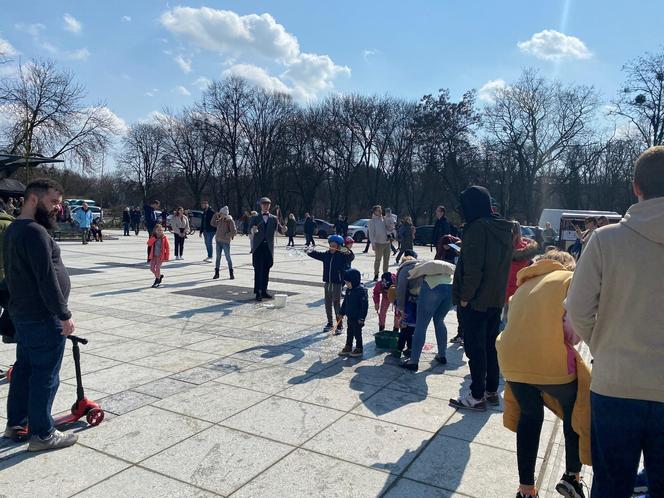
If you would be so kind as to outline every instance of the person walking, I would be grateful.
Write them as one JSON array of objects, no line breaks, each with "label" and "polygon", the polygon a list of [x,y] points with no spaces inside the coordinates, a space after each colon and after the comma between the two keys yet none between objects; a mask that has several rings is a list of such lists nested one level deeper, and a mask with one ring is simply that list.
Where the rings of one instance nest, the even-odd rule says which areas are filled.
[{"label": "person walking", "polygon": [[[517,432],[517,457],[519,477],[518,498],[534,498],[538,495],[535,486],[535,474],[541,429],[544,424],[544,404],[556,406],[546,400],[553,399],[560,408],[565,441],[566,469],[555,489],[565,497],[585,498],[579,475],[582,468],[579,437],[590,438],[589,407],[590,371],[573,347],[581,341],[565,319],[564,302],[576,264],[574,257],[564,251],[552,250],[543,255],[534,264],[518,272],[518,289],[510,302],[509,319],[506,328],[498,337],[496,343],[500,368],[506,381],[504,415],[505,426]],[[487,402],[499,405],[498,396],[487,396]],[[588,421],[582,424],[573,427],[573,422]],[[585,463],[590,463],[589,453]]]},{"label": "person walking", "polygon": [[304,229],[305,239],[305,245],[307,248],[311,244],[312,247],[315,247],[314,234],[316,227],[316,223],[313,218],[308,212],[305,215]]},{"label": "person walking", "polygon": [[419,362],[426,338],[427,329],[432,319],[434,323],[436,342],[438,351],[434,359],[444,366],[447,362],[446,356],[447,342],[447,330],[444,320],[447,314],[452,307],[452,280],[455,269],[454,265],[443,261],[433,260],[416,264],[410,271],[407,277],[409,281],[423,278],[417,302],[415,325],[412,344],[412,351],[409,359],[399,365],[406,369],[415,372],[419,369]]},{"label": "person walking", "polygon": [[444,260],[444,254],[438,249],[441,245],[440,242],[443,237],[451,233],[451,227],[449,222],[446,217],[446,208],[440,204],[436,209],[435,213],[436,217],[433,233],[432,232],[431,248],[436,248],[436,254],[434,259],[440,260]]},{"label": "person walking", "polygon": [[[145,203],[143,207],[144,217],[144,224],[149,238],[151,237],[155,227],[157,223],[157,217],[155,211],[159,209],[160,205],[160,201],[154,200],[149,204]],[[149,264],[150,258],[150,249],[148,246],[147,253],[147,260]]]},{"label": "person walking", "polygon": [[63,188],[57,183],[48,179],[37,179],[28,184],[20,217],[11,224],[5,233],[4,250],[6,270],[6,283],[9,294],[9,304],[17,342],[16,355],[7,402],[7,426],[3,436],[17,441],[27,425],[29,433],[28,451],[52,450],[71,446],[77,442],[78,436],[72,433],[64,434],[56,429],[50,412],[59,384],[59,374],[67,337],[75,331],[75,324],[67,303],[71,287],[69,276],[61,258],[59,247],[47,231],[56,227],[57,208],[62,201]]},{"label": "person walking", "polygon": [[264,299],[271,299],[274,297],[268,293],[269,273],[274,261],[274,238],[277,231],[282,231],[283,229],[279,223],[278,218],[270,213],[271,200],[266,197],[260,198],[261,214],[252,217],[250,227],[253,234],[251,247],[252,255],[252,264],[254,268],[254,292],[256,296],[256,301],[261,301]]},{"label": "person walking", "polygon": [[82,244],[84,245],[88,244],[88,240],[90,235],[90,229],[92,224],[93,218],[92,212],[90,211],[87,203],[83,203],[81,207],[75,214],[75,220],[78,224],[79,228],[81,232]]},{"label": "person walking", "polygon": [[389,268],[390,250],[390,241],[388,237],[388,227],[382,214],[382,208],[379,204],[372,208],[372,217],[369,222],[368,229],[371,242],[371,246],[375,253],[374,262],[374,283],[378,280],[382,259],[382,265],[383,273],[387,273]]},{"label": "person walking", "polygon": [[453,287],[453,303],[460,308],[461,327],[463,331],[465,352],[468,357],[471,375],[470,393],[457,399],[451,399],[450,404],[453,408],[481,411],[486,410],[485,395],[494,396],[498,389],[499,373],[495,341],[499,331],[501,314],[505,299],[507,280],[513,253],[512,242],[512,223],[493,213],[489,191],[484,187],[472,186],[462,192],[460,197],[462,213],[466,221],[463,237],[463,246],[455,272]]},{"label": "person walking", "polygon": [[182,207],[178,207],[175,211],[171,224],[174,237],[174,244],[175,260],[183,260],[184,243],[190,230],[190,223],[188,217],[184,214],[184,210]]},{"label": "person walking", "polygon": [[398,231],[399,251],[396,257],[396,263],[399,264],[400,259],[406,251],[412,251],[414,248],[414,240],[416,229],[413,224],[410,216],[403,217],[403,219]]},{"label": "person walking", "polygon": [[664,259],[664,145],[648,148],[634,163],[633,190],[638,202],[630,207],[621,222],[597,229],[588,241],[578,265],[565,302],[568,316],[576,332],[588,345],[594,359],[591,389],[591,431],[593,470],[592,498],[621,498],[630,497],[642,452],[648,479],[650,497],[664,496],[664,373],[662,366],[664,351],[662,328],[664,321],[662,263]]},{"label": "person walking", "polygon": [[124,211],[123,209],[122,219],[124,236],[129,236],[130,234],[131,216],[130,209],[129,207],[125,207]]},{"label": "person walking", "polygon": [[138,207],[134,207],[131,211],[131,228],[134,232],[136,236],[139,234],[140,229],[141,217],[141,213]]},{"label": "person walking", "polygon": [[220,275],[220,267],[222,252],[224,253],[227,263],[231,281],[234,279],[233,267],[230,250],[232,241],[237,233],[237,229],[234,220],[230,215],[228,206],[224,206],[220,210],[213,218],[211,223],[216,229],[215,242],[216,240],[216,257],[215,270],[213,279],[218,279]]},{"label": "person walking", "polygon": [[344,238],[346,237],[348,230],[348,224],[346,220],[344,219],[343,215],[339,215],[338,218],[335,223],[335,231],[337,235],[339,235]]},{"label": "person walking", "polygon": [[290,213],[288,218],[287,225],[287,231],[288,241],[287,246],[294,247],[295,243],[294,242],[294,238],[296,234],[296,222],[294,214]]},{"label": "person walking", "polygon": [[204,259],[205,262],[211,262],[213,255],[213,240],[216,234],[216,227],[212,225],[212,221],[216,212],[211,208],[208,201],[205,200],[201,202],[202,216],[201,224],[199,232],[199,237],[203,237],[204,239],[207,255]]}]

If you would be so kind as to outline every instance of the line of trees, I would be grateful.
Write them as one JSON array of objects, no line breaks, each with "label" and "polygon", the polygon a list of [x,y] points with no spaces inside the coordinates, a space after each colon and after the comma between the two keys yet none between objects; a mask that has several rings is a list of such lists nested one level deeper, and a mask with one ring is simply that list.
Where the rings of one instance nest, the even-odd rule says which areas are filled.
[{"label": "line of trees", "polygon": [[[100,181],[87,182],[70,171],[64,180],[99,191],[106,204],[139,204],[150,198],[158,198],[169,206],[195,207],[204,197],[217,206],[228,204],[236,214],[255,207],[257,199],[267,194],[281,206],[282,212],[313,212],[322,217],[365,217],[373,203],[383,204],[422,223],[431,220],[435,206],[442,203],[455,212],[459,192],[471,183],[488,186],[502,213],[527,222],[536,221],[542,207],[603,209],[624,212],[633,201],[630,188],[632,161],[645,147],[664,143],[664,50],[642,56],[624,66],[625,81],[613,101],[603,101],[593,87],[548,80],[534,70],[524,70],[519,78],[489,96],[489,102],[480,105],[473,89],[455,101],[445,89],[414,102],[390,96],[332,95],[305,105],[294,102],[289,96],[257,88],[241,78],[231,77],[211,83],[194,105],[178,109],[168,109],[129,126],[116,153],[117,169]],[[0,106],[6,150],[22,153],[35,152],[75,160],[90,172],[100,151],[106,151],[117,131],[104,107],[83,105],[84,90],[52,63],[34,62],[24,67],[16,77],[0,81]],[[74,193],[94,197],[94,190]]]}]

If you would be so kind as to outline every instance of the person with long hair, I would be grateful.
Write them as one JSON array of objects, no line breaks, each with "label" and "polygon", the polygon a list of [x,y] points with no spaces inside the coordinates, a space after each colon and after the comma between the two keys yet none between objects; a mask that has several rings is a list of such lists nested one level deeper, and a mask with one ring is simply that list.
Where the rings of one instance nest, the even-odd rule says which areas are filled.
[{"label": "person with long hair", "polygon": [[152,286],[153,288],[161,286],[164,276],[161,272],[161,267],[164,262],[169,260],[170,252],[170,245],[162,225],[158,223],[155,226],[147,244],[150,251],[149,257],[150,265],[150,270],[156,278]]}]

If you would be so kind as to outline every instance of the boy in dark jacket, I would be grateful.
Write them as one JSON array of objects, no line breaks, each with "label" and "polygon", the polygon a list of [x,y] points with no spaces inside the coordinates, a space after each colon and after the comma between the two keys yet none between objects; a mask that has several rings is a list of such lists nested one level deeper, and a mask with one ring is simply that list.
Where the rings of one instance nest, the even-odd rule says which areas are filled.
[{"label": "boy in dark jacket", "polygon": [[328,238],[329,246],[329,250],[325,252],[321,252],[312,250],[307,253],[309,257],[323,262],[323,278],[325,293],[325,304],[327,319],[327,323],[324,329],[325,333],[333,328],[332,315],[333,305],[338,326],[335,332],[338,336],[343,329],[343,325],[340,323],[341,295],[344,279],[344,275],[348,265],[353,261],[354,255],[344,247],[344,239],[338,235],[333,235]]},{"label": "boy in dark jacket", "polygon": [[[366,289],[361,283],[361,275],[358,269],[350,269],[345,272],[345,281],[348,289],[341,308],[341,319],[346,315],[348,324],[346,346],[339,352],[339,356],[361,357],[363,353],[362,330],[368,311],[368,294]],[[352,348],[353,344],[353,339],[355,339],[355,349]]]}]

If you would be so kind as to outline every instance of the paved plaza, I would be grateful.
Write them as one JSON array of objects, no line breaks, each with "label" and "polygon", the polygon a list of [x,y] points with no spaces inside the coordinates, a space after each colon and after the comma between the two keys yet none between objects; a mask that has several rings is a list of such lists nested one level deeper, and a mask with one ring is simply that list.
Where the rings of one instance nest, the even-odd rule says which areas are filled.
[{"label": "paved plaza", "polygon": [[[364,332],[365,354],[363,359],[338,358],[346,336],[331,337],[321,331],[325,321],[320,263],[305,256],[301,249],[286,250],[286,238],[278,238],[270,291],[290,293],[284,310],[251,301],[253,276],[248,240],[240,235],[233,244],[236,280],[230,282],[225,268],[219,281],[212,280],[213,264],[203,262],[203,242],[196,234],[186,241],[184,260],[164,264],[162,288],[150,289],[153,279],[145,262],[145,235],[126,237],[111,231],[116,239],[84,246],[74,242],[61,242],[63,258],[72,275],[71,307],[77,326],[77,334],[90,340],[82,349],[83,380],[87,396],[100,402],[107,418],[99,427],[87,428],[83,421],[68,429],[79,433],[78,445],[52,453],[29,454],[25,446],[2,441],[0,448],[0,497],[197,497],[220,496],[245,497],[513,497],[518,482],[515,435],[503,427],[500,409],[462,415],[448,406],[448,400],[469,386],[469,367],[460,347],[449,345],[447,366],[431,366],[436,351],[431,328],[418,374],[398,368],[395,359],[374,347],[373,335],[378,327],[372,305]],[[538,467],[543,487],[541,496],[558,496],[553,489],[562,471],[561,427],[549,413],[542,432]],[[73,361],[68,343],[53,413],[66,412],[76,398]],[[373,258],[356,245],[355,264],[367,281],[372,274]],[[14,361],[14,345],[0,345],[0,365],[4,369]],[[456,314],[448,314],[449,337],[456,332]],[[9,385],[0,383],[0,404],[5,404]],[[422,257],[431,258],[428,248],[419,248]],[[6,422],[2,408],[0,422]]]}]

